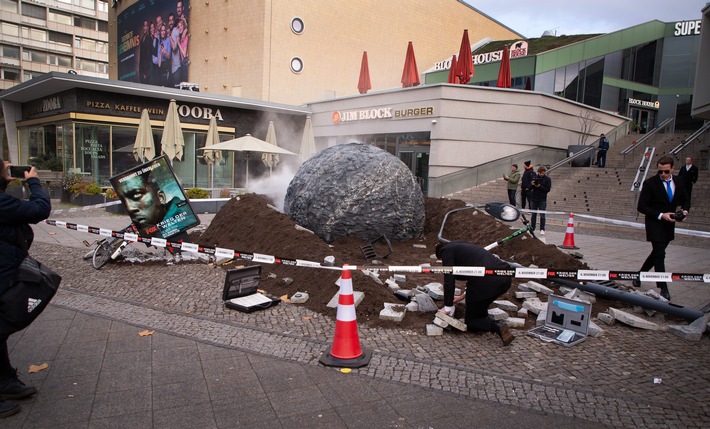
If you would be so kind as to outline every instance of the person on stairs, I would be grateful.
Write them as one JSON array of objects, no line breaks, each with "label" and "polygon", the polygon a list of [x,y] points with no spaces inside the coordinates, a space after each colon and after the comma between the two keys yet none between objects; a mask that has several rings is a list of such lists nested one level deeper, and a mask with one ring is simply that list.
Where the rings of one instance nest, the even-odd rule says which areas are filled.
[{"label": "person on stairs", "polygon": [[526,202],[529,207],[530,201],[530,191],[532,179],[536,176],[530,160],[524,162],[524,171],[522,175],[521,182],[521,205],[522,209],[526,209]]}]

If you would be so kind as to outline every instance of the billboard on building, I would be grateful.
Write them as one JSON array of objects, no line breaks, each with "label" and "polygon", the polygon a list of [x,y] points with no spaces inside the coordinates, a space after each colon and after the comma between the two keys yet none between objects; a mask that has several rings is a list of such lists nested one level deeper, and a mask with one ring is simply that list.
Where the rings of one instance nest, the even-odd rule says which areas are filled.
[{"label": "billboard on building", "polygon": [[189,33],[188,0],[144,0],[134,4],[118,15],[117,22],[118,44],[117,42],[118,80],[170,87],[177,87],[179,83],[188,81],[189,47]]},{"label": "billboard on building", "polygon": [[109,182],[123,203],[132,221],[138,229],[139,235],[168,239],[200,223],[191,206],[165,155],[159,157],[112,177]]}]

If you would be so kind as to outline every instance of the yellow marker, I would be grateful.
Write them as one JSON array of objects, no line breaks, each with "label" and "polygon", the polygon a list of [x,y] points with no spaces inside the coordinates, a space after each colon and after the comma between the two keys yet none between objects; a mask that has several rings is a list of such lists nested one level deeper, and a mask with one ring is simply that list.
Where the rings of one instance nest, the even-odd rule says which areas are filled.
[{"label": "yellow marker", "polygon": [[340,372],[346,374],[351,373],[352,370],[349,368],[341,368]]}]

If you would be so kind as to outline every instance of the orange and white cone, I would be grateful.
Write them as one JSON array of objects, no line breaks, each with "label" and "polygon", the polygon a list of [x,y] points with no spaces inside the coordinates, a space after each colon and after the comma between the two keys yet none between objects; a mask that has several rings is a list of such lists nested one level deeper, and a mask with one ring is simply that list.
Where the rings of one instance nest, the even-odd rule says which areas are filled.
[{"label": "orange and white cone", "polygon": [[323,354],[319,360],[321,364],[328,366],[334,366],[352,368],[357,368],[368,365],[372,355],[362,349],[359,340],[351,274],[350,270],[345,267],[341,276],[334,338],[333,343]]},{"label": "orange and white cone", "polygon": [[580,249],[575,245],[574,238],[574,214],[570,212],[570,216],[569,218],[563,243],[559,248],[566,249]]}]

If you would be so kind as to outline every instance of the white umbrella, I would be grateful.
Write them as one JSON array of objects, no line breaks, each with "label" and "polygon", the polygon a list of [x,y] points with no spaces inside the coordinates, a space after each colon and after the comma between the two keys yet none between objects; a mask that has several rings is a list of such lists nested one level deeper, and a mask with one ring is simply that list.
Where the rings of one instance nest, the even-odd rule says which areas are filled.
[{"label": "white umbrella", "polygon": [[153,159],[155,156],[155,150],[153,137],[148,110],[144,109],[142,112],[137,134],[135,142],[132,151],[136,160],[136,161],[143,162]]},{"label": "white umbrella", "polygon": [[164,127],[163,133],[161,139],[162,153],[166,154],[171,162],[175,158],[182,160],[184,144],[184,139],[177,109],[176,101],[174,99],[170,101]]},{"label": "white umbrella", "polygon": [[[271,176],[273,167],[279,162],[279,154],[263,153],[262,156],[262,161],[265,165],[269,167]],[[274,124],[273,121],[270,121],[268,127],[266,136],[265,141],[273,145],[277,146],[277,142]]]},{"label": "white umbrella", "polygon": [[[229,140],[213,145],[204,147],[198,150],[217,150],[226,151],[245,152],[247,153],[252,152],[278,154],[295,155],[296,154],[280,147],[270,144],[263,140],[254,137],[249,134],[235,139]],[[249,176],[248,171],[248,161],[246,167],[246,183],[248,187],[248,180]]]},{"label": "white umbrella", "polygon": [[303,133],[302,142],[299,155],[301,162],[304,162],[311,157],[316,154],[317,150],[315,144],[315,142],[312,124],[310,116],[307,115]]},{"label": "white umbrella", "polygon": [[[206,161],[210,169],[210,174],[211,180],[210,187],[214,188],[214,166],[222,157],[221,151],[217,150],[204,150],[203,157]],[[220,143],[217,126],[216,117],[212,116],[209,124],[206,141],[206,147]]]}]

